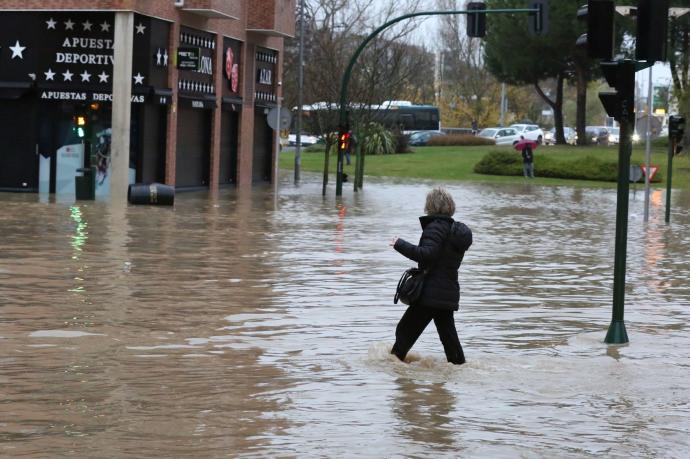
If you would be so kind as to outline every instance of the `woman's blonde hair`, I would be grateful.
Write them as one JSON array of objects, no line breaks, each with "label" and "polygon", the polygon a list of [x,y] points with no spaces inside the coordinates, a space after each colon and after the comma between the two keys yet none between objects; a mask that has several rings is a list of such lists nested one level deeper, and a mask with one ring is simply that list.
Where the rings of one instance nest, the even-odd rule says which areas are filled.
[{"label": "woman's blonde hair", "polygon": [[425,211],[426,215],[442,215],[450,217],[454,215],[455,211],[455,204],[451,195],[443,187],[438,187],[431,190],[426,196]]}]

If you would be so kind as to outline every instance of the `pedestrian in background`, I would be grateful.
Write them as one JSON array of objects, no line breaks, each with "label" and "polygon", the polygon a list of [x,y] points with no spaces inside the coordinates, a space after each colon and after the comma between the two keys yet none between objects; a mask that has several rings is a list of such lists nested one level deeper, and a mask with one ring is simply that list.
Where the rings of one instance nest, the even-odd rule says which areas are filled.
[{"label": "pedestrian in background", "polygon": [[[525,178],[534,178],[533,152],[530,142],[525,142],[522,146],[521,152],[523,160],[523,174]],[[524,136],[521,136],[521,141],[524,141]]]},{"label": "pedestrian in background", "polygon": [[396,327],[396,340],[391,352],[402,361],[429,323],[433,319],[448,361],[455,364],[465,364],[465,357],[457,333],[454,320],[454,311],[458,310],[460,293],[458,278],[458,271],[466,250],[472,245],[472,232],[468,226],[451,218],[455,212],[455,204],[451,195],[443,188],[435,188],[427,194],[425,206],[425,215],[420,218],[422,233],[418,246],[396,237],[390,243],[397,252],[418,263],[420,269],[426,272],[421,295],[418,301],[409,306]]}]

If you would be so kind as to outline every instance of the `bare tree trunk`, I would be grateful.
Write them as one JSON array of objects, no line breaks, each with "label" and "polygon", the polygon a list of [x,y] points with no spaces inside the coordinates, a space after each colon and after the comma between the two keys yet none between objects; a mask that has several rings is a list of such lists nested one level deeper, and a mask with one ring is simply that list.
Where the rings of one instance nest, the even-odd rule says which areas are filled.
[{"label": "bare tree trunk", "polygon": [[563,129],[563,113],[562,109],[563,101],[563,94],[564,78],[563,74],[559,74],[557,79],[556,98],[556,102],[557,108],[554,112],[554,117],[556,140],[556,144],[565,144],[566,142]]},{"label": "bare tree trunk", "polygon": [[565,144],[565,139],[563,131],[563,115],[562,110],[563,100],[563,96],[564,74],[558,73],[557,80],[556,97],[555,101],[551,100],[542,90],[538,83],[534,85],[537,92],[540,96],[552,109],[554,113],[554,118],[556,133],[556,140],[558,144]]}]

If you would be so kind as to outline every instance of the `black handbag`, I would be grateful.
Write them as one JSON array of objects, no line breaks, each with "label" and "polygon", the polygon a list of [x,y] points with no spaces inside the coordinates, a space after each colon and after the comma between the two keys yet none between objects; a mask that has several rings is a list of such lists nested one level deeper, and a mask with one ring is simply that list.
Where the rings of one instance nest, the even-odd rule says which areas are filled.
[{"label": "black handbag", "polygon": [[419,299],[421,295],[426,271],[418,268],[408,268],[402,275],[398,283],[395,295],[394,296],[394,304],[397,304],[399,299],[403,304],[411,305]]}]

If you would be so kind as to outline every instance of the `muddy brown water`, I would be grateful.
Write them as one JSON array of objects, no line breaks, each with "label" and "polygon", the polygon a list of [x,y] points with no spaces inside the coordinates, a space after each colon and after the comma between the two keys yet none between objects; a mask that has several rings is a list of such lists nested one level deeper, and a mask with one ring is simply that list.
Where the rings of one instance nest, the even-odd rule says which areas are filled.
[{"label": "muddy brown water", "polygon": [[447,364],[432,326],[415,346],[406,365],[388,355],[402,307],[391,302],[400,272],[412,265],[387,246],[392,235],[416,241],[425,194],[433,183],[372,179],[356,195],[347,186],[342,201],[320,195],[319,177],[306,175],[303,185],[293,186],[285,174],[277,199],[270,190],[179,193],[174,208],[112,206],[105,202],[51,202],[34,195],[0,193],[0,457],[561,457],[686,457],[690,449],[690,287],[690,192],[675,190],[671,226],[664,223],[664,194],[653,191],[650,223],[642,225],[643,193],[631,193],[625,320],[631,343],[609,347],[602,342],[611,318],[616,190],[537,186],[451,185],[459,218],[473,228],[475,241],[461,269],[461,310],[455,317],[469,363],[458,368]]}]

